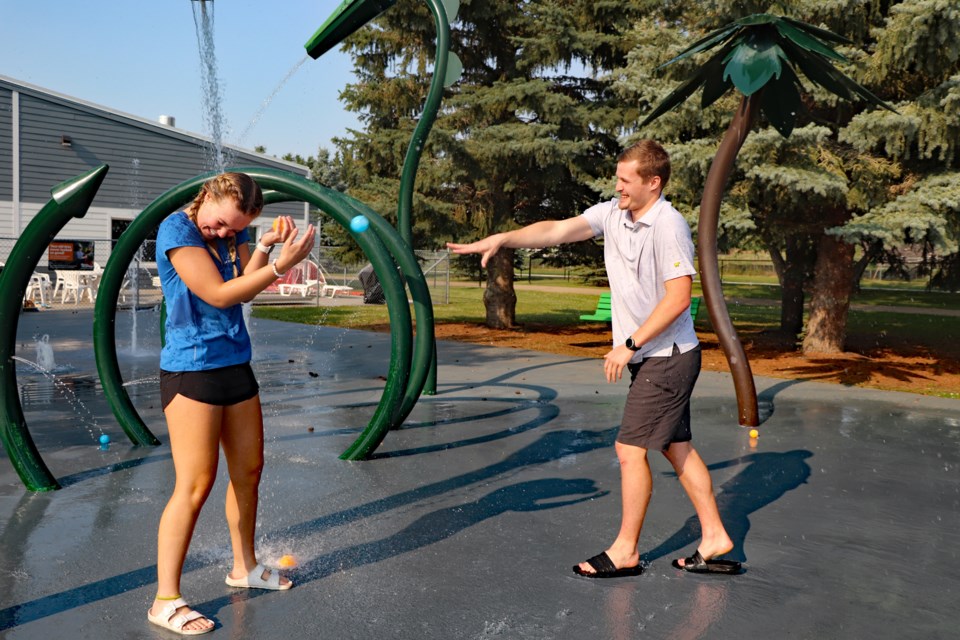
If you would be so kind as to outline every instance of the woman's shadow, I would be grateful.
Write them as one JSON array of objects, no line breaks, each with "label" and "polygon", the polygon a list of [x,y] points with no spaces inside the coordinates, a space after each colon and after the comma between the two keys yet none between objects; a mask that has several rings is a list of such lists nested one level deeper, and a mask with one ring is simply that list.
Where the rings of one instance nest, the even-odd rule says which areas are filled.
[{"label": "woman's shadow", "polygon": [[[726,529],[734,543],[734,548],[724,558],[745,562],[744,542],[750,527],[749,515],[775,501],[787,492],[805,484],[810,474],[810,468],[805,461],[814,454],[807,450],[794,450],[783,453],[754,453],[731,460],[709,465],[710,471],[748,463],[745,469],[722,485],[717,497],[717,504]],[[647,563],[674,553],[699,540],[701,536],[699,520],[695,515],[690,517],[680,529],[658,545],[642,555],[641,561]]]}]

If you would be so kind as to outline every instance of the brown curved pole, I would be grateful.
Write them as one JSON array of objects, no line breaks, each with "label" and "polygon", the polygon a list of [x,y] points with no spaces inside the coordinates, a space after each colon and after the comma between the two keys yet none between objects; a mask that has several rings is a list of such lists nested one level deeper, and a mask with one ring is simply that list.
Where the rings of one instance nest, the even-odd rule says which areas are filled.
[{"label": "brown curved pole", "polygon": [[739,424],[743,426],[757,426],[759,422],[757,397],[751,368],[732,322],[724,299],[719,272],[717,240],[720,207],[724,191],[738,153],[751,129],[757,114],[759,102],[759,92],[742,100],[722,140],[708,173],[701,202],[698,230],[698,245],[700,277],[705,301],[711,322],[732,374],[738,405]]}]

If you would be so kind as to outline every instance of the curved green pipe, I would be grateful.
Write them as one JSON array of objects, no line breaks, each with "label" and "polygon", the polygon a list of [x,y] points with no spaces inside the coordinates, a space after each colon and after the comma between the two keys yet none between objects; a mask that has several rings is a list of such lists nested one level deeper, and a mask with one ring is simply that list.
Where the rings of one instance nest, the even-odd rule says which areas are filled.
[{"label": "curved green pipe", "polygon": [[395,4],[396,0],[344,0],[304,46],[308,54],[315,59],[335,46],[375,17]]},{"label": "curved green pipe", "polygon": [[[189,202],[209,175],[204,175],[183,183],[162,195],[141,213],[120,238],[105,268],[97,302],[94,332],[95,352],[104,390],[118,420],[142,423],[120,381],[116,358],[114,329],[116,302],[123,276],[138,247],[170,212]],[[395,230],[372,211],[366,214],[377,231],[373,234],[352,234],[370,260],[387,296],[392,335],[391,358],[387,383],[376,412],[356,443],[341,456],[350,459],[362,459],[372,453],[396,419],[410,372],[410,337],[412,330],[406,296],[394,263],[380,239],[381,234],[392,235],[390,245],[403,244]],[[343,195],[290,173],[260,168],[236,168],[252,177],[263,187],[288,193],[312,204],[331,215],[341,225],[348,229],[354,208],[342,206],[348,200]]]},{"label": "curved green pipe", "polygon": [[28,224],[10,253],[0,277],[0,384],[4,388],[0,392],[0,439],[15,470],[29,491],[46,491],[60,489],[59,484],[44,463],[28,431],[20,400],[14,360],[17,328],[23,297],[31,276],[45,250],[56,235],[71,219],[84,217],[110,167],[104,164],[72,179],[59,184],[51,190],[52,198]]},{"label": "curved green pipe", "polygon": [[399,427],[410,413],[424,390],[425,384],[431,369],[430,362],[435,356],[434,323],[433,307],[428,285],[415,255],[390,224],[365,204],[338,193],[334,192],[344,206],[350,206],[355,213],[366,216],[371,221],[371,228],[376,231],[395,257],[409,287],[414,308],[417,330],[414,342],[414,353],[411,361],[410,378],[402,403],[398,408],[392,427]]},{"label": "curved green pipe", "polygon": [[437,48],[433,76],[423,110],[408,147],[402,168],[398,204],[398,229],[405,242],[412,248],[412,202],[416,175],[425,142],[435,121],[442,98],[446,73],[449,49],[449,26],[445,8],[440,0],[425,0],[434,17],[437,34]]},{"label": "curved green pipe", "polygon": [[[340,455],[341,459],[352,460],[366,459],[382,441],[389,430],[401,422],[400,414],[405,402],[411,370],[410,348],[412,327],[405,290],[397,272],[397,265],[406,270],[416,263],[416,259],[391,225],[369,207],[341,193],[287,172],[261,168],[239,169],[250,175],[262,186],[297,197],[318,207],[347,229],[369,259],[384,288],[390,320],[391,334],[391,360],[385,388],[376,412],[366,428],[351,446]],[[359,213],[366,216],[374,233],[357,233],[350,229],[350,220]]]},{"label": "curved green pipe", "polygon": [[[447,68],[450,36],[448,19],[446,9],[440,0],[425,0],[433,15],[437,32],[437,50],[433,76],[422,114],[415,129],[403,163],[398,200],[397,225],[401,235],[408,246],[413,247],[412,230],[412,203],[416,175],[425,142],[435,121],[442,98]],[[418,394],[422,391],[428,395],[436,394],[437,372],[437,364],[434,328],[432,322],[429,327],[430,354],[418,354],[415,366],[418,370],[422,368],[428,373]]]},{"label": "curved green pipe", "polygon": [[[419,398],[430,368],[421,364],[430,360],[434,349],[433,336],[434,319],[432,303],[426,279],[413,252],[389,223],[365,204],[334,190],[301,179],[306,186],[318,189],[329,198],[332,209],[345,214],[345,221],[356,215],[364,215],[370,222],[370,227],[393,257],[404,276],[412,298],[417,327],[413,355],[401,403],[394,406],[387,429],[399,427],[409,415]],[[369,456],[382,441],[387,431],[368,428],[340,457],[346,459],[363,459]],[[279,195],[265,194],[265,199],[273,202],[292,199]],[[268,181],[261,179],[256,171],[248,171],[263,185],[270,185]],[[351,235],[359,241],[365,234],[357,234],[351,230]],[[399,304],[408,305],[404,297]],[[341,221],[348,230],[350,225]],[[391,332],[395,327],[391,321]]]},{"label": "curved green pipe", "polygon": [[[414,350],[410,368],[409,379],[403,397],[403,401],[397,408],[391,423],[391,428],[399,427],[410,413],[421,395],[433,368],[423,362],[435,362],[434,316],[429,288],[416,257],[398,235],[390,224],[365,204],[333,190],[329,195],[338,206],[354,215],[365,215],[370,221],[370,228],[377,234],[394,257],[404,276],[413,301],[417,330],[414,340]],[[265,204],[293,200],[293,197],[276,192],[264,193]]]}]

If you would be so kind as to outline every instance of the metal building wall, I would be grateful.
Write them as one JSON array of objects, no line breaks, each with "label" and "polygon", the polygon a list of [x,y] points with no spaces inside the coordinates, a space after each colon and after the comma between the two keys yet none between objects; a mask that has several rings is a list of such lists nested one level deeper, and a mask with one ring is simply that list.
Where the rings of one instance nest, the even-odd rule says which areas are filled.
[{"label": "metal building wall", "polygon": [[[61,235],[78,239],[109,239],[111,218],[133,219],[138,211],[166,190],[185,180],[210,170],[210,145],[207,139],[162,124],[113,111],[0,76],[0,237],[15,237],[48,200],[52,186],[103,163],[111,168],[87,216],[69,223]],[[225,151],[233,157],[232,166],[257,166],[278,168],[307,176],[308,168],[227,146]],[[264,224],[277,215],[291,215],[300,220],[305,211],[303,203],[283,203],[270,207],[263,217]],[[19,226],[15,221],[14,182],[19,178]],[[19,133],[19,156],[13,147]],[[20,110],[14,114],[16,101]]]}]

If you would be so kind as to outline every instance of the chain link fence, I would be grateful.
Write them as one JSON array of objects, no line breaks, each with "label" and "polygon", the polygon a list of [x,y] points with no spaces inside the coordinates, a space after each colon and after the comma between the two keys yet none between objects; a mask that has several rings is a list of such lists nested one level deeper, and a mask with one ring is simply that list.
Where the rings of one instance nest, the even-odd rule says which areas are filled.
[{"label": "chain link fence", "polygon": [[[364,302],[381,303],[382,297],[379,282],[375,276],[371,277],[371,268],[369,262],[342,262],[332,257],[334,251],[332,247],[316,247],[308,260],[316,263],[319,267],[321,278],[334,287],[350,288],[349,290],[331,291],[320,286],[309,288],[305,297],[311,298],[314,302],[319,302],[328,297],[334,299],[341,297],[358,297]],[[414,253],[424,274],[434,304],[449,304],[450,298],[451,264],[449,251],[414,250]],[[262,300],[258,297],[259,302],[280,302],[275,298]],[[282,299],[284,291],[278,286],[278,293]],[[269,290],[262,296],[271,295]]]}]

